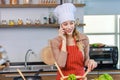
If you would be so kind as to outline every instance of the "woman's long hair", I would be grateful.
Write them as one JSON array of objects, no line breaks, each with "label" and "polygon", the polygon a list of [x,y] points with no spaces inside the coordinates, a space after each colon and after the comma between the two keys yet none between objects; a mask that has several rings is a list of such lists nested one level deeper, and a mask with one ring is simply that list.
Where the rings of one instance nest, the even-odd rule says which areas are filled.
[{"label": "woman's long hair", "polygon": [[78,30],[77,31],[76,26],[73,32],[73,35],[71,35],[75,38],[77,46],[78,46],[79,50],[83,51],[83,45],[79,39],[80,38],[79,34],[80,34]]}]

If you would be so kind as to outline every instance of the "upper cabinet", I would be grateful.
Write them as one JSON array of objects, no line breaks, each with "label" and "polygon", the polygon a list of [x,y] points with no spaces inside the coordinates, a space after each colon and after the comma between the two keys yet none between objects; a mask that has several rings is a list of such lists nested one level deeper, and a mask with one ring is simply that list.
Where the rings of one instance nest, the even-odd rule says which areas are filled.
[{"label": "upper cabinet", "polygon": [[[3,3],[1,2],[0,6],[1,10],[0,8],[0,12],[2,13],[1,8],[3,10],[6,8],[7,10],[11,8],[12,11],[12,8],[27,8],[25,9],[32,8],[37,8],[38,9],[39,8],[44,10],[44,8],[47,8],[49,11],[49,8],[54,8],[59,5],[63,3],[63,0],[58,1],[60,0],[37,0],[40,1],[56,1],[54,2],[48,2],[40,3],[39,4],[37,3],[38,4],[34,3],[30,4],[32,3],[20,4],[24,2],[16,3],[18,2],[13,2],[12,4],[12,1],[23,1],[21,0],[8,0],[8,3],[1,4]],[[19,21],[9,20],[6,19],[2,20],[1,17],[5,15],[3,14],[1,14],[0,13],[1,18],[0,16],[0,28],[6,28],[13,27],[11,28],[16,27],[51,27],[56,28],[54,27],[58,27],[60,26],[56,23],[51,23],[53,24],[49,23],[45,24],[43,23],[39,23],[38,19],[37,21],[36,19],[36,23],[32,24],[34,23],[31,24],[29,19],[28,21],[28,24],[26,24],[22,23],[22,19],[19,19]],[[77,7],[84,7],[85,5],[86,4],[79,3],[75,3],[73,4]],[[82,23],[81,23],[78,25],[76,26],[81,26],[79,27],[86,25]],[[41,17],[45,18],[42,20],[46,20],[46,18],[43,16]],[[22,0],[25,1],[29,1],[31,0]],[[7,1],[5,0],[0,0],[3,1]],[[47,18],[48,21],[50,19],[48,18]],[[33,0],[30,1],[34,1],[35,0]],[[16,20],[18,20],[17,18]],[[16,22],[18,23],[15,23]]]}]

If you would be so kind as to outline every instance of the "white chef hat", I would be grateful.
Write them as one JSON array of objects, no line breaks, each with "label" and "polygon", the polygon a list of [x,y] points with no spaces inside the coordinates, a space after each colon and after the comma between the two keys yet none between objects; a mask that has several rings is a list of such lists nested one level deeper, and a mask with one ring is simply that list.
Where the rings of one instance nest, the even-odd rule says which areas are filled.
[{"label": "white chef hat", "polygon": [[66,21],[71,20],[75,21],[75,15],[76,7],[71,3],[64,3],[64,4],[57,6],[54,11],[54,15],[58,18],[58,23],[60,24]]}]

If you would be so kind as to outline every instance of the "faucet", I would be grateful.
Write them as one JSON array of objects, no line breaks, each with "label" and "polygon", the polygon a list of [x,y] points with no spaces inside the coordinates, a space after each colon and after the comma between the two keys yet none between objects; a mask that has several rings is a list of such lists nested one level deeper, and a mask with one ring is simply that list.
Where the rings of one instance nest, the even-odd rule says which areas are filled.
[{"label": "faucet", "polygon": [[28,59],[28,54],[33,54],[35,53],[31,50],[33,49],[28,49],[25,55],[25,68],[28,68],[28,63],[27,65]]}]

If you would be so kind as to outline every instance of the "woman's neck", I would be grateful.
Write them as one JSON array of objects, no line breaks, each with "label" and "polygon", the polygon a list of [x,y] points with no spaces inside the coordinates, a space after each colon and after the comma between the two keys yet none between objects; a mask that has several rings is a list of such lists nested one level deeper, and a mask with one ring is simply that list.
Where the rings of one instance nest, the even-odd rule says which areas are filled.
[{"label": "woman's neck", "polygon": [[68,45],[75,45],[74,38],[73,39],[72,35],[68,35],[70,36],[66,36],[67,44]]}]

